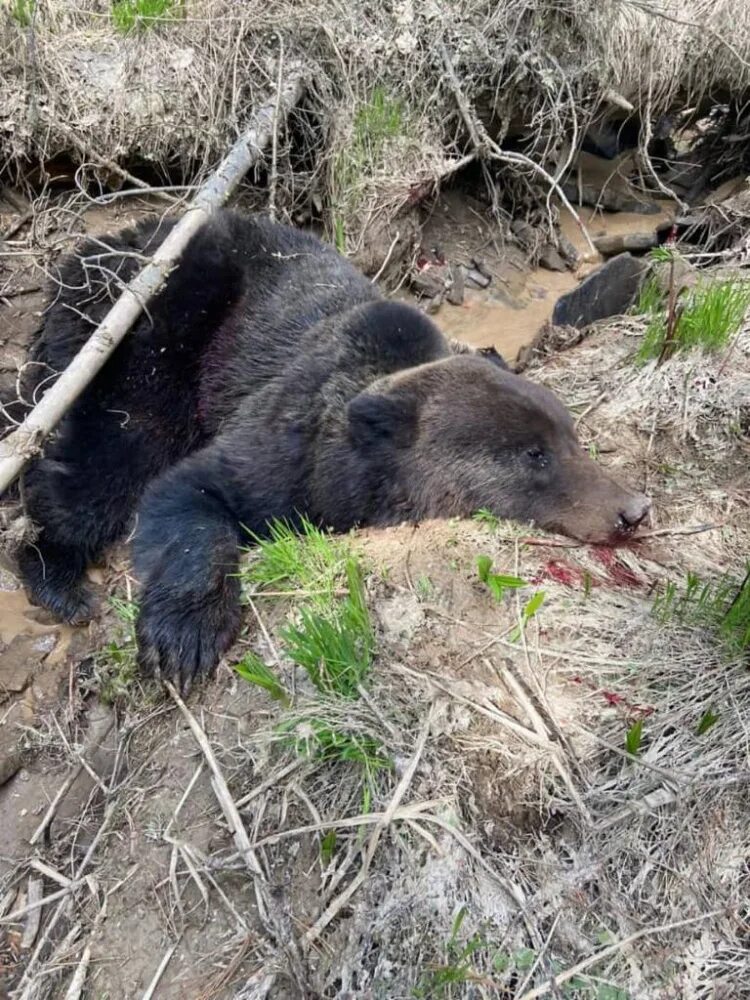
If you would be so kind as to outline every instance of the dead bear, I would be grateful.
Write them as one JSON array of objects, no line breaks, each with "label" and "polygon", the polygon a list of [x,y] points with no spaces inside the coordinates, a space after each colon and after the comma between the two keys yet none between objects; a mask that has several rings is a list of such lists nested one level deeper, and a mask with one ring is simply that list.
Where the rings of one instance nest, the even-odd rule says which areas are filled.
[{"label": "dead bear", "polygon": [[[20,573],[32,599],[72,623],[88,619],[94,610],[84,579],[86,567],[134,526],[134,568],[141,587],[137,637],[140,663],[146,671],[173,678],[184,686],[211,671],[236,637],[240,622],[237,552],[248,530],[261,534],[270,519],[307,517],[334,530],[470,514],[480,508],[590,541],[614,542],[629,538],[648,512],[648,499],[617,484],[582,450],[569,413],[549,391],[509,371],[498,355],[481,356],[462,345],[451,345],[425,315],[410,306],[387,300],[337,252],[310,234],[257,217],[222,211],[195,236],[162,291],[61,424],[44,457],[26,471],[23,486],[25,509],[40,533],[19,552]],[[111,304],[113,283],[100,279],[117,271],[117,286],[129,279],[174,223],[151,221],[111,239],[85,242],[78,255],[66,259],[33,354],[32,374],[39,386],[67,365]]]}]

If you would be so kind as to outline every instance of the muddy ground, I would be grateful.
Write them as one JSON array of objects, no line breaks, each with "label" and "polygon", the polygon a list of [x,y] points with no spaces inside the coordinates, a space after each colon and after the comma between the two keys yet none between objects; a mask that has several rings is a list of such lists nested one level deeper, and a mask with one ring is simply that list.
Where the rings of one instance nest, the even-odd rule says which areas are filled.
[{"label": "muddy ground", "polygon": [[[654,949],[634,945],[603,960],[574,996],[651,997],[748,996],[738,902],[747,885],[746,860],[730,856],[737,805],[721,795],[715,774],[699,820],[681,824],[675,797],[694,809],[682,772],[692,767],[667,740],[644,773],[667,778],[635,787],[618,747],[634,720],[653,716],[678,729],[680,675],[664,679],[670,657],[715,675],[728,668],[701,632],[688,642],[652,625],[653,593],[667,579],[740,572],[748,545],[747,442],[708,456],[619,412],[605,382],[608,372],[623,364],[636,332],[624,321],[599,330],[531,374],[555,386],[577,415],[583,439],[614,472],[653,494],[656,509],[649,537],[629,550],[593,550],[505,525],[459,522],[360,532],[350,542],[368,569],[368,598],[379,641],[370,699],[355,710],[383,735],[397,765],[393,780],[379,779],[371,811],[387,809],[397,780],[409,776],[400,806],[415,810],[385,830],[378,860],[320,933],[311,933],[359,870],[357,829],[341,826],[332,859],[320,848],[327,829],[362,812],[360,781],[351,766],[317,765],[281,751],[267,735],[281,711],[267,695],[240,680],[231,667],[248,647],[291,677],[279,649],[279,631],[295,603],[259,597],[248,609],[247,631],[205,690],[188,705],[208,740],[244,823],[272,891],[262,899],[217,802],[216,782],[180,707],[100,654],[127,645],[122,624],[105,602],[101,616],[85,630],[61,626],[27,603],[8,569],[0,574],[0,886],[0,914],[22,914],[0,930],[0,995],[63,996],[78,969],[90,997],[296,997],[527,996],[541,974],[587,959],[599,943],[639,931],[641,919],[665,924],[658,898],[673,899],[671,919],[696,921]],[[498,245],[481,205],[448,190],[425,221],[422,244],[456,261],[479,258],[493,280],[487,290],[467,289],[463,305],[442,304],[434,318],[451,335],[515,358],[550,317],[555,300],[596,266],[577,227],[562,223],[581,258],[574,270],[529,269],[520,248]],[[61,233],[42,228],[36,248],[22,231],[0,262],[0,364],[5,386],[12,384],[44,305],[41,282]],[[507,970],[495,957],[494,978],[469,951],[470,974],[444,986],[435,978],[463,904],[469,914],[463,935],[491,925],[503,951],[517,956],[529,934],[538,966]],[[628,807],[646,787],[666,794],[662,830],[644,834],[623,869],[615,856],[587,856],[581,831],[650,823]],[[530,626],[522,651],[511,638],[519,607],[514,597],[497,604],[476,577],[477,555],[490,554],[502,571],[522,576],[545,594],[544,612]],[[116,203],[81,215],[85,231],[102,235],[136,219],[150,206]],[[128,599],[134,592],[125,550],[119,549],[92,576],[106,594]],[[674,870],[655,877],[638,851],[668,827],[674,843]],[[644,227],[643,215],[582,211],[592,235]],[[714,968],[723,948],[735,949],[737,987]],[[740,703],[748,682],[726,674],[727,697]],[[695,885],[695,905],[685,905],[684,881]],[[722,830],[707,850],[705,829]],[[747,752],[746,735],[737,744],[737,762]],[[49,902],[26,911],[37,893]]]}]

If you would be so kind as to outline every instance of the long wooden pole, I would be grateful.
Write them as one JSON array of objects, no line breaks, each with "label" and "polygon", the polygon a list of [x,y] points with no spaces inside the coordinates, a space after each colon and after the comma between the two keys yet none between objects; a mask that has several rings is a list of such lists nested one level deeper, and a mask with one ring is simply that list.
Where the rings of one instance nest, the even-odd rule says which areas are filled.
[{"label": "long wooden pole", "polygon": [[8,488],[32,458],[39,454],[44,440],[63,417],[68,409],[93,379],[117,346],[124,338],[147,304],[161,288],[193,235],[203,226],[213,212],[225,202],[251,167],[258,162],[264,148],[269,144],[280,122],[284,120],[301,97],[303,86],[301,77],[295,76],[282,84],[280,92],[254,114],[251,126],[244,132],[218,167],[197,193],[184,214],[156,251],[150,261],[131,281],[84,345],[55,383],[15,430],[0,442],[0,495]]}]

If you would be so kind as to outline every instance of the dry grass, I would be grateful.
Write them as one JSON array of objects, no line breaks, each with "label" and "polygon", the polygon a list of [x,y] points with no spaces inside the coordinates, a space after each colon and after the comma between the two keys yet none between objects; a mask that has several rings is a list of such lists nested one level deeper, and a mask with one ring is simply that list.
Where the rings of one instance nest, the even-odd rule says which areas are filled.
[{"label": "dry grass", "polygon": [[[308,101],[294,122],[295,146],[280,150],[278,167],[295,181],[284,186],[287,210],[296,198],[322,197],[331,233],[352,250],[360,246],[363,230],[392,215],[483,143],[482,129],[502,148],[510,130],[520,127],[532,144],[525,149],[533,161],[553,171],[566,165],[565,148],[616,93],[653,121],[675,103],[695,104],[712,91],[742,94],[750,82],[750,8],[741,0],[564,0],[510,0],[502,4],[472,1],[447,5],[430,0],[371,5],[330,0],[319,2],[200,0],[177,6],[163,23],[122,35],[107,5],[95,0],[37,0],[29,17],[17,18],[7,2],[0,11],[0,162],[14,166],[26,160],[71,151],[91,175],[107,160],[125,165],[132,157],[166,167],[174,179],[176,167],[191,181],[219,157],[244,126],[253,105],[276,81],[280,64],[301,59],[311,71]],[[392,129],[379,132],[371,109],[381,99],[400,109]],[[446,53],[461,84],[463,107],[446,70]],[[526,163],[526,180],[540,183]]]}]

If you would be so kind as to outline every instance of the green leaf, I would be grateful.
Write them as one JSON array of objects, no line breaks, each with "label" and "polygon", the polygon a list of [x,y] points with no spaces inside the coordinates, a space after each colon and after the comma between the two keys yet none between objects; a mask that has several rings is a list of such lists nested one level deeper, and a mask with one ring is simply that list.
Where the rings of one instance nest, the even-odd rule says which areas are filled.
[{"label": "green leaf", "polygon": [[643,721],[641,718],[631,726],[626,735],[626,749],[629,754],[633,755],[637,755],[641,746],[643,730]]},{"label": "green leaf", "polygon": [[597,1000],[629,1000],[629,994],[625,991],[614,985],[603,983],[599,983],[596,988],[596,996]]},{"label": "green leaf", "polygon": [[462,925],[467,913],[467,908],[463,905],[459,910],[453,922],[450,944],[456,943],[455,941]]},{"label": "green leaf", "polygon": [[335,849],[337,838],[336,831],[332,829],[324,836],[321,842],[320,849],[321,858],[324,864],[328,865],[332,858]]},{"label": "green leaf", "polygon": [[699,723],[696,731],[699,736],[708,732],[719,719],[719,715],[713,712],[711,708],[709,708],[702,717]]},{"label": "green leaf", "polygon": [[526,605],[523,611],[523,617],[525,621],[530,620],[536,613],[544,602],[545,594],[543,591],[537,591],[532,597]]},{"label": "green leaf", "polygon": [[492,965],[494,970],[499,973],[504,972],[508,967],[510,963],[510,956],[501,952],[497,952],[492,959]]},{"label": "green leaf", "polygon": [[522,970],[528,970],[533,964],[537,955],[532,949],[524,948],[517,951],[514,955],[514,962],[517,969]]},{"label": "green leaf", "polygon": [[493,574],[491,578],[499,584],[502,588],[514,589],[518,589],[526,586],[526,581],[516,576]]},{"label": "green leaf", "polygon": [[256,654],[249,652],[234,668],[239,675],[248,682],[264,689],[273,699],[287,706],[290,702],[290,698],[285,688],[270,668],[266,666]]},{"label": "green leaf", "polygon": [[477,562],[479,579],[484,583],[488,583],[490,572],[492,565],[492,560],[489,556],[483,555],[479,555]]}]

